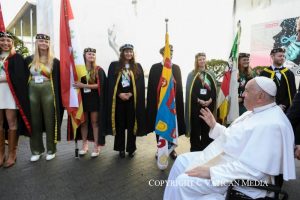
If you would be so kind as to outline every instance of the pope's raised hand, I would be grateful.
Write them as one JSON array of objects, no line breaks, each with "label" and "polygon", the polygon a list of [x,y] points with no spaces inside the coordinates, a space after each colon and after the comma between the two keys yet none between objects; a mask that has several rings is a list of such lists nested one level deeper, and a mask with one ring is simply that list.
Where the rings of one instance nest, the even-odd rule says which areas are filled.
[{"label": "pope's raised hand", "polygon": [[210,108],[205,107],[207,108],[202,108],[200,111],[201,114],[198,116],[201,118],[205,121],[210,128],[214,128],[215,124],[216,126],[216,121],[213,115],[209,109]]}]

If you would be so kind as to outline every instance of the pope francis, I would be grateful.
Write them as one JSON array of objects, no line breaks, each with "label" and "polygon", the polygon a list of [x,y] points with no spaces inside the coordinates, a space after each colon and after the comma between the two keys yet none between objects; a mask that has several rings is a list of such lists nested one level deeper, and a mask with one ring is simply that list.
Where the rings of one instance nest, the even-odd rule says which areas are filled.
[{"label": "pope francis", "polygon": [[[226,191],[229,183],[236,179],[243,179],[261,181],[269,183],[274,183],[274,176],[283,174],[284,180],[295,179],[294,144],[294,136],[292,126],[283,112],[275,103],[276,90],[276,85],[271,79],[264,77],[256,77],[248,82],[243,94],[244,100],[244,104],[248,111],[235,120],[228,128],[216,123],[213,114],[207,109],[201,109],[200,116],[210,127],[209,136],[214,140],[207,148],[202,151],[183,154],[177,158],[170,172],[164,195],[164,200],[202,200],[225,199]],[[268,195],[266,191],[245,187],[236,187],[235,190],[239,191],[252,198],[259,198]]]}]

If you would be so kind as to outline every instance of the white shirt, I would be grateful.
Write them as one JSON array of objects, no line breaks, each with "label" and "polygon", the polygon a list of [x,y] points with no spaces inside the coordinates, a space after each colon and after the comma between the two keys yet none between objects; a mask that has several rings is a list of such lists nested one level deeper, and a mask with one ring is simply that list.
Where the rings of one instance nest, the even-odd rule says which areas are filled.
[{"label": "white shirt", "polygon": [[283,68],[283,66],[279,67],[276,67],[272,66],[273,71],[275,71],[275,73],[278,79],[281,80],[281,74],[279,70]]}]

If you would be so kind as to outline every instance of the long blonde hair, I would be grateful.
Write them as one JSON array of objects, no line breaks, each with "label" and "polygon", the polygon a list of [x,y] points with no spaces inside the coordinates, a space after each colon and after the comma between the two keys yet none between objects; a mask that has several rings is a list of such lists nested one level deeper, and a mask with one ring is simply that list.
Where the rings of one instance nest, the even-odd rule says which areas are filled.
[{"label": "long blonde hair", "polygon": [[[41,62],[40,59],[40,55],[38,45],[38,43],[36,39],[35,46],[35,52],[33,58],[32,64],[36,69],[39,68]],[[54,59],[54,55],[51,45],[50,41],[49,39],[49,44],[48,53],[47,57],[48,59],[47,63],[43,63],[45,64],[52,70],[53,61]]]},{"label": "long blonde hair", "polygon": [[[96,83],[96,66],[97,68],[96,61],[96,56],[95,54],[95,59],[92,63],[91,61],[91,67],[92,67],[90,71],[91,72],[90,76],[91,80],[90,78],[90,83]],[[85,57],[87,52],[83,54],[85,65],[86,67],[87,60],[86,62],[86,57]]]}]

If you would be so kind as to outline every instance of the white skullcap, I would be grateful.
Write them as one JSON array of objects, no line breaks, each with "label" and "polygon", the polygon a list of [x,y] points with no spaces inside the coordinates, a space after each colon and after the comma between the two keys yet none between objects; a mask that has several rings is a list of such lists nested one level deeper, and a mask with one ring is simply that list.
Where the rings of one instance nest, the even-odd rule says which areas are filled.
[{"label": "white skullcap", "polygon": [[260,76],[259,77],[255,77],[254,79],[260,88],[271,96],[276,96],[277,90],[277,89],[276,85],[272,79],[266,77]]}]

